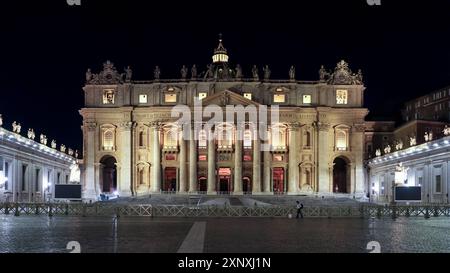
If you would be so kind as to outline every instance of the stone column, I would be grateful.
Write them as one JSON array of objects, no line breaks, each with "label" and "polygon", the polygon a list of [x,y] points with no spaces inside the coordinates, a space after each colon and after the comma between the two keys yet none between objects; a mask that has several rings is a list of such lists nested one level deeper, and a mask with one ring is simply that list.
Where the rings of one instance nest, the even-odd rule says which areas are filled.
[{"label": "stone column", "polygon": [[154,123],[156,124],[152,124],[153,136],[153,145],[152,149],[153,157],[152,174],[153,172],[152,191],[154,193],[160,193],[161,189],[161,155],[160,136],[161,126],[162,125]]},{"label": "stone column", "polygon": [[288,180],[288,194],[296,194],[299,192],[298,181],[298,175],[299,169],[298,171],[297,156],[297,135],[298,125],[296,124],[292,124],[288,130],[289,130],[289,141],[288,174],[289,179]]},{"label": "stone column", "polygon": [[186,141],[183,136],[183,133],[181,133],[180,142],[179,167],[179,193],[183,194],[187,192],[187,165],[186,158],[187,154],[186,145]]},{"label": "stone column", "polygon": [[261,144],[259,136],[256,134],[254,134],[256,138],[254,139],[253,144],[253,177],[252,194],[261,194]]},{"label": "stone column", "polygon": [[271,183],[271,158],[272,158],[270,150],[269,151],[267,146],[267,150],[264,151],[264,161],[263,166],[264,170],[263,187],[264,194],[268,194],[272,193]]},{"label": "stone column", "polygon": [[316,126],[318,137],[317,147],[318,151],[317,165],[318,179],[317,183],[318,185],[318,192],[323,193],[328,193],[332,192],[330,185],[330,181],[329,148],[329,131],[330,125],[326,123],[318,122]]},{"label": "stone column", "polygon": [[237,137],[235,145],[235,157],[234,178],[234,189],[233,194],[237,195],[241,195],[243,194],[242,185],[242,143],[243,145],[242,138]]},{"label": "stone column", "polygon": [[132,135],[131,137],[133,126],[134,126],[133,122],[125,122],[120,125],[120,134],[121,138],[120,149],[120,162],[121,166],[120,171],[120,182],[118,186],[118,191],[120,196],[131,196],[131,181],[132,175],[131,170],[132,166],[131,161],[132,163],[132,142],[131,144]]},{"label": "stone column", "polygon": [[[90,123],[86,123],[83,129],[86,137],[85,149],[84,152],[85,152],[84,156],[86,160],[85,172],[83,184],[83,198],[88,199],[95,199],[100,192],[96,192],[96,188],[95,184],[100,182],[95,178],[95,151],[97,150],[95,146],[95,140],[96,138],[95,133],[97,128],[97,124],[93,122],[88,122]],[[52,186],[57,182],[53,181]],[[51,172],[54,176],[55,171]]]},{"label": "stone column", "polygon": [[364,186],[365,178],[364,174],[365,172],[363,164],[364,146],[364,141],[365,135],[364,137],[365,128],[364,124],[356,124],[353,128],[351,136],[351,145],[350,149],[355,156],[354,169],[354,181],[352,181],[352,193],[354,193],[356,197],[360,197],[364,195]]},{"label": "stone column", "polygon": [[189,193],[197,193],[197,179],[198,181],[197,174],[197,143],[195,139],[194,125],[192,123],[191,127],[190,136],[189,155]]},{"label": "stone column", "polygon": [[208,136],[208,178],[207,193],[212,195],[213,194],[217,194],[216,189],[216,148],[214,136],[214,133],[210,132]]}]

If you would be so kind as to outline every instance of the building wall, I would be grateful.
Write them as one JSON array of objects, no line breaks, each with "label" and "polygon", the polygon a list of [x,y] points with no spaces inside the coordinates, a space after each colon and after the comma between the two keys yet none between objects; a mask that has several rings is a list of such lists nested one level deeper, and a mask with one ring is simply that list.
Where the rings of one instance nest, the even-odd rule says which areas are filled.
[{"label": "building wall", "polygon": [[[397,152],[370,160],[368,164],[371,189],[371,200],[378,202],[391,202],[394,200],[393,193],[393,185],[395,185],[395,170],[400,162],[407,170],[407,186],[421,186],[422,190],[422,202],[427,203],[450,203],[449,195],[450,183],[450,137],[445,137],[434,141],[408,148],[400,152]],[[437,176],[440,176],[440,188],[437,184]]]},{"label": "building wall", "polygon": [[[364,85],[352,81],[344,85],[321,81],[313,82],[257,80],[253,79],[239,80],[192,80],[114,81],[116,73],[111,63],[106,63],[103,71],[99,75],[105,79],[101,81],[88,81],[85,87],[85,107],[79,111],[83,118],[83,135],[85,162],[82,172],[85,198],[94,198],[105,190],[105,186],[116,180],[118,184],[112,189],[122,196],[149,194],[167,190],[165,172],[167,168],[175,168],[176,190],[180,194],[201,192],[198,179],[203,177],[207,181],[206,194],[216,194],[219,190],[219,168],[231,168],[231,194],[242,194],[244,190],[243,177],[251,178],[251,194],[278,194],[274,187],[274,174],[282,167],[284,171],[282,194],[312,193],[331,194],[333,190],[333,166],[335,158],[342,157],[347,165],[348,193],[361,196],[364,191],[364,173],[363,162],[365,146],[365,117],[369,111],[363,107]],[[197,142],[184,139],[180,135],[189,133],[178,127],[177,147],[168,147],[164,142],[169,129],[179,118],[170,116],[174,106],[181,106],[189,113],[196,107],[194,97],[205,96],[202,101],[203,107],[218,106],[225,111],[229,105],[242,105],[260,110],[265,107],[278,106],[280,111],[278,125],[285,129],[285,146],[266,152],[254,148],[266,142],[253,139],[252,149],[246,149],[234,136],[230,148],[220,148],[216,140],[203,147],[199,147]],[[335,73],[343,73],[335,81],[350,80],[351,75],[345,62],[341,62]],[[336,142],[337,132],[345,131],[346,149],[338,149]],[[103,144],[107,130],[112,132],[114,143],[112,149],[105,149]],[[207,122],[209,118],[199,119],[193,116],[187,121],[191,128],[199,122]],[[339,103],[337,94],[346,93],[345,103]],[[168,95],[177,98],[173,101],[166,100]],[[238,120],[232,120],[231,125],[236,126]],[[284,101],[276,101],[280,96],[284,96]],[[251,161],[244,161],[243,157],[251,157]],[[246,123],[252,125],[253,116]],[[103,77],[110,72],[111,77]],[[114,166],[106,161],[115,162]],[[308,133],[310,141],[306,143]],[[258,120],[263,117],[257,114]]]},{"label": "building wall", "polygon": [[414,120],[426,120],[437,121],[450,122],[450,86],[442,89],[438,90],[426,95],[410,101],[406,103],[402,111],[403,119],[408,122]]},{"label": "building wall", "polygon": [[0,127],[0,200],[12,202],[43,202],[50,199],[54,196],[54,184],[65,184],[69,183],[70,173],[70,166],[77,162],[74,158],[43,145]]}]

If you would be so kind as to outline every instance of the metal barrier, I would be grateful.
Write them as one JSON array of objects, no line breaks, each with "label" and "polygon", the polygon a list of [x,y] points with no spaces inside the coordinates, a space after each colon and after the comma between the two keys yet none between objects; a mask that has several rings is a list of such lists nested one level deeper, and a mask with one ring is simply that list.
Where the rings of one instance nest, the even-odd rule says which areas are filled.
[{"label": "metal barrier", "polygon": [[[48,203],[49,204],[27,203],[0,203],[0,214],[9,214],[18,216],[25,215],[72,216],[132,216],[155,217],[282,217],[295,216],[296,212],[296,208],[292,206],[257,206],[253,207],[237,206],[197,206],[163,205],[153,206],[149,204],[142,204],[138,205],[134,204],[129,205],[108,203],[78,204]],[[450,216],[450,205],[411,205],[409,206],[397,205],[386,206],[367,204],[362,204],[359,206],[340,206],[336,207],[326,206],[317,206],[305,207],[303,210],[304,217],[313,218],[339,218],[346,217],[353,218],[358,217],[363,218],[378,217],[376,218],[389,217],[395,218],[400,217],[424,217],[426,218],[444,216]]]},{"label": "metal barrier", "polygon": [[376,218],[389,217],[395,218],[400,217],[424,217],[426,218],[444,216],[450,216],[450,205],[391,205],[387,206],[377,205],[363,205],[362,207],[364,217],[378,217]]}]

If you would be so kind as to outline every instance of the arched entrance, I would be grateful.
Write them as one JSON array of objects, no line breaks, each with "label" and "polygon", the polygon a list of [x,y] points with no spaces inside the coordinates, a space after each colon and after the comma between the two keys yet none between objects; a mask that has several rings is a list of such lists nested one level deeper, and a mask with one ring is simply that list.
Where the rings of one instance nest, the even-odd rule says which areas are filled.
[{"label": "arched entrance", "polygon": [[337,157],[333,162],[333,192],[336,193],[349,193],[350,188],[349,181],[350,176],[349,175],[348,161],[345,159],[341,157]]},{"label": "arched entrance", "polygon": [[252,191],[251,182],[251,178],[246,176],[247,177],[243,177],[243,192],[246,193],[250,193]]},{"label": "arched entrance", "polygon": [[100,160],[101,166],[101,176],[102,174],[101,181],[101,186],[102,192],[107,193],[112,193],[117,190],[117,170],[116,163],[117,163],[116,159],[112,156],[105,156]]},{"label": "arched entrance", "polygon": [[201,176],[200,178],[199,176],[198,183],[198,190],[201,192],[207,192],[207,178],[203,176]]}]

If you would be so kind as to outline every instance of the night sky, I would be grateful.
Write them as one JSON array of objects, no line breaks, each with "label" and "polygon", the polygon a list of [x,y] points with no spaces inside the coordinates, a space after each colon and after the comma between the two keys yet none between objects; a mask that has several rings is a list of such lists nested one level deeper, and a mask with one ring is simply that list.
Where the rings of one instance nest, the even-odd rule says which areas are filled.
[{"label": "night sky", "polygon": [[250,76],[252,64],[271,66],[272,78],[287,79],[290,65],[296,65],[298,80],[318,80],[318,71],[322,63],[330,70],[342,59],[347,60],[355,73],[361,67],[367,88],[365,99],[366,105],[371,111],[369,119],[386,120],[398,120],[402,104],[406,101],[450,84],[450,1],[414,1],[382,0],[382,6],[369,6],[365,0],[305,1],[271,1],[269,5],[262,1],[163,1],[164,5],[153,1],[112,0],[108,1],[81,0],[81,6],[68,6],[65,0],[18,1],[0,4],[0,112],[4,117],[5,127],[10,128],[13,120],[21,122],[23,132],[32,127],[38,135],[43,132],[51,139],[77,149],[82,148],[81,118],[78,113],[84,100],[82,88],[87,68],[92,68],[95,73],[101,70],[103,62],[110,59],[121,72],[128,64],[133,68],[134,79],[147,80],[152,79],[154,66],[159,65],[162,71],[161,78],[179,78],[180,66],[196,64],[202,71],[211,61],[212,52],[217,43],[218,33],[223,33],[224,45],[228,50],[233,66],[238,63],[244,68],[244,76]]}]

